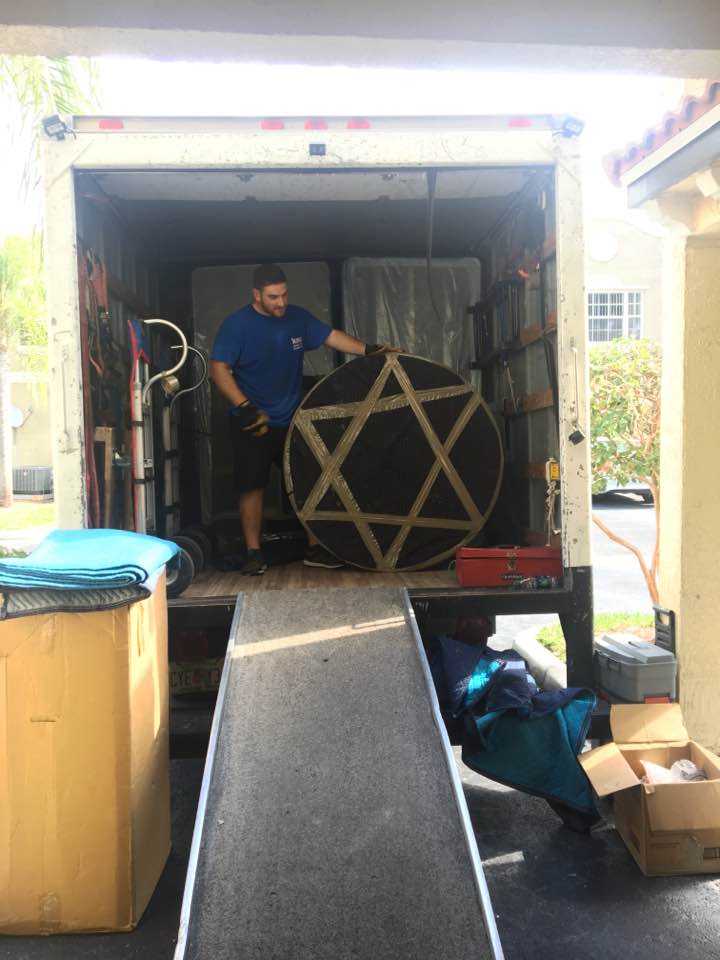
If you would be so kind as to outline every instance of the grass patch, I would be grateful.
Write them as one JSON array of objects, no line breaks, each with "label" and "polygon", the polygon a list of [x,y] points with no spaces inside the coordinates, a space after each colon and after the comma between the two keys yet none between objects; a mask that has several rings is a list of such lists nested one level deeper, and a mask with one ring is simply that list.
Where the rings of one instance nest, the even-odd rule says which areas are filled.
[{"label": "grass patch", "polygon": [[52,524],[56,522],[56,507],[54,502],[16,501],[10,508],[0,508],[0,530],[14,531]]},{"label": "grass patch", "polygon": [[0,546],[0,559],[25,557],[28,554],[24,551],[13,549],[11,549]]},{"label": "grass patch", "polygon": [[[594,619],[593,630],[595,635],[607,632],[633,632],[647,630],[653,631],[655,617],[651,614],[637,613],[601,613],[596,615]],[[566,661],[565,643],[561,626],[557,623],[545,627],[540,630],[537,638],[539,642],[562,661]]]}]

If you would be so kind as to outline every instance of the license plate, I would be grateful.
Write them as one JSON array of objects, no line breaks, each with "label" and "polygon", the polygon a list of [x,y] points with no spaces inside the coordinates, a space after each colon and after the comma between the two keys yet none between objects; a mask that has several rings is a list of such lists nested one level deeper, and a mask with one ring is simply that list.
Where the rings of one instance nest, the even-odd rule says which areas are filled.
[{"label": "license plate", "polygon": [[223,658],[213,658],[200,661],[177,663],[170,663],[170,693],[175,694],[181,694],[195,692],[209,692],[218,690],[223,663]]}]

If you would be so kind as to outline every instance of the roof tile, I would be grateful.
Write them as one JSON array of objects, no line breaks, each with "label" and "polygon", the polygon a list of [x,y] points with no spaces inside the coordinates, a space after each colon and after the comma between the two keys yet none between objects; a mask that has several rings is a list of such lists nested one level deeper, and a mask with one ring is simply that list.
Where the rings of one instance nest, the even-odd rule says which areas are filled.
[{"label": "roof tile", "polygon": [[720,80],[708,81],[704,92],[699,96],[688,95],[684,98],[675,112],[667,112],[659,124],[646,130],[640,141],[628,144],[624,150],[612,152],[603,158],[603,164],[609,178],[618,185],[623,174],[655,151],[673,137],[680,133],[710,110],[720,103]]}]

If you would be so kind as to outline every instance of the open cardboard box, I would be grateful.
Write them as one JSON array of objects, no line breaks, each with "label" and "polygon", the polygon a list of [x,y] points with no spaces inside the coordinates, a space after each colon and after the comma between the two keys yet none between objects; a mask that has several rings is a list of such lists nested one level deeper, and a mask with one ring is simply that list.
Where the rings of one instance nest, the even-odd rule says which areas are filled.
[{"label": "open cardboard box", "polygon": [[[610,723],[614,741],[581,755],[579,760],[599,797],[614,794],[616,828],[642,871],[648,876],[707,873],[720,873],[720,758],[688,737],[679,703],[663,704],[615,705],[611,707]],[[646,760],[667,767],[682,758],[689,758],[708,775],[708,781],[673,784],[647,785],[640,782],[644,773],[640,760]]]}]

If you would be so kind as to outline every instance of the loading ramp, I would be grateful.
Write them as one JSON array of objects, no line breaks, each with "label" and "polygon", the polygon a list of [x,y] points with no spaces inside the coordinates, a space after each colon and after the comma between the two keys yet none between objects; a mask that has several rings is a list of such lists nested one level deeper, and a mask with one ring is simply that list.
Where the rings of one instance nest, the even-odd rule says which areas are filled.
[{"label": "loading ramp", "polygon": [[502,950],[463,794],[406,589],[282,590],[269,596],[261,592],[238,597],[217,703],[192,844],[175,960],[403,960],[467,960],[502,959]]}]

